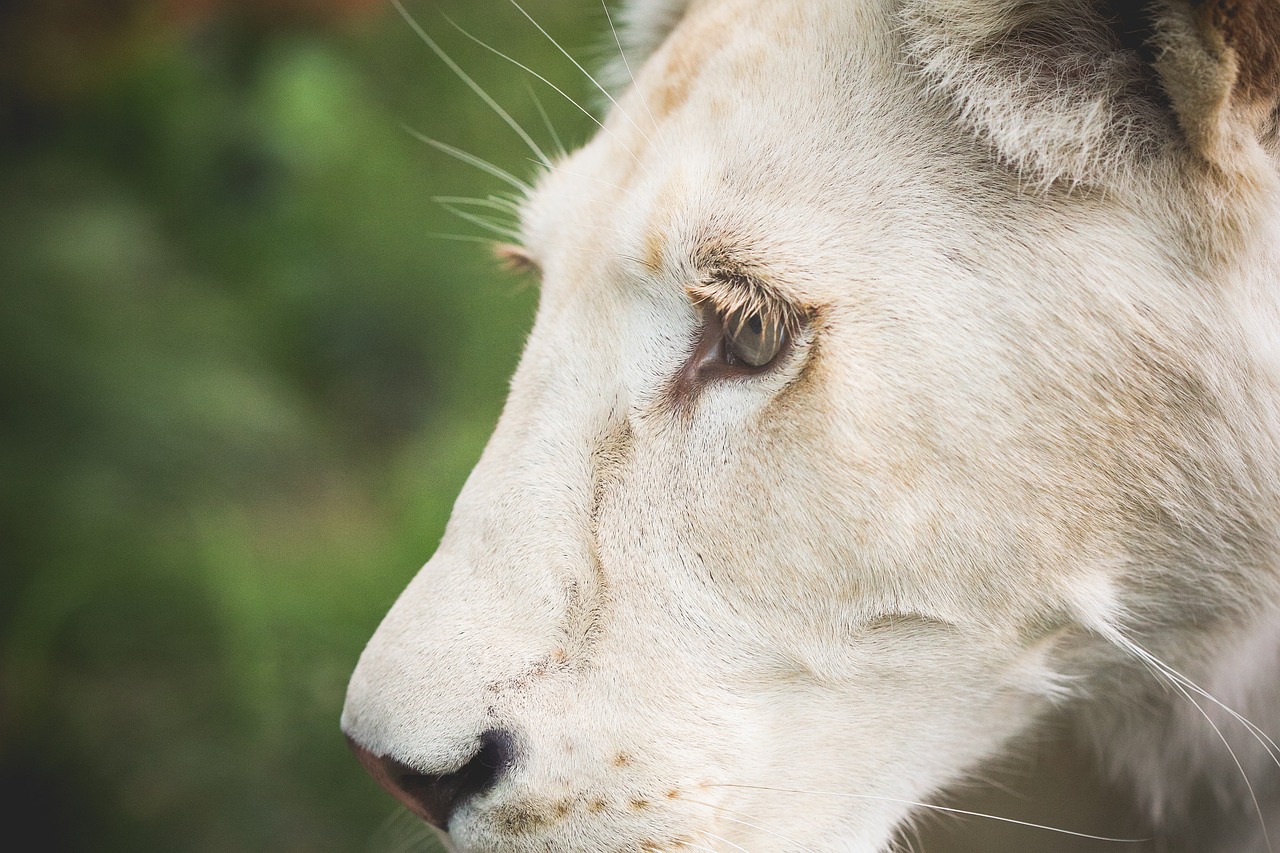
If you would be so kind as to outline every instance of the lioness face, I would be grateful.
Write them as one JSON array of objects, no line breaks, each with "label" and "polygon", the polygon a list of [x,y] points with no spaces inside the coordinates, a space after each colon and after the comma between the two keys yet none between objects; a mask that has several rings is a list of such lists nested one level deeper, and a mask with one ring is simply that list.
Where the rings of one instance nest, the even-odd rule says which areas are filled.
[{"label": "lioness face", "polygon": [[[1136,180],[1133,191],[1030,183],[967,124],[939,87],[910,62],[898,2],[696,2],[642,67],[593,142],[548,170],[523,208],[524,250],[542,272],[542,304],[498,428],[459,498],[443,542],[376,631],[352,679],[342,724],[375,775],[463,851],[880,851],[911,809],[1026,729],[1105,653],[1086,651],[1131,611],[1187,582],[1158,568],[1174,548],[1202,559],[1159,515],[1169,504],[1199,513],[1197,485],[1221,486],[1213,500],[1240,505],[1246,535],[1260,538],[1241,485],[1251,448],[1224,423],[1255,405],[1229,378],[1250,346],[1230,300],[1202,286],[1201,256],[1168,208],[1195,195],[1178,181]],[[1185,596],[1160,615],[1169,621],[1215,613],[1221,601]],[[1172,176],[1196,155],[1172,143],[1150,155]],[[1177,134],[1172,117],[1152,134]]]}]

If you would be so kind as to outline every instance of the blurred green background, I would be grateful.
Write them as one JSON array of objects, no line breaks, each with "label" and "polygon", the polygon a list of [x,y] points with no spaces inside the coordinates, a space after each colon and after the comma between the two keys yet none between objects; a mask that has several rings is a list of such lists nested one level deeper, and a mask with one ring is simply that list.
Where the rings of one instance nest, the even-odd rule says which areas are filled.
[{"label": "blurred green background", "polygon": [[[434,550],[455,495],[492,429],[536,301],[534,288],[498,270],[476,226],[441,209],[433,195],[487,196],[510,188],[420,143],[405,126],[450,143],[528,178],[535,171],[527,148],[432,53],[384,0],[7,0],[0,4],[0,631],[0,817],[9,839],[30,839],[37,850],[328,851],[432,849],[426,835],[362,774],[337,730],[346,679],[364,643],[398,592]],[[575,97],[590,98],[590,85],[515,9],[501,0],[410,3],[411,14],[545,145],[551,139],[526,87],[534,85],[565,142],[583,141],[591,123],[544,85],[465,39],[442,13],[550,77]],[[604,13],[581,0],[527,0],[526,8],[584,62],[606,48]]]}]

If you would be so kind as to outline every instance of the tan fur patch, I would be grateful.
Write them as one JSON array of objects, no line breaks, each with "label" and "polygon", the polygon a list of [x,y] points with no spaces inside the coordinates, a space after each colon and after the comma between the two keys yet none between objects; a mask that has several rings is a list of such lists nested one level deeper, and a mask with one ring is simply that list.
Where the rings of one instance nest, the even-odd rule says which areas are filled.
[{"label": "tan fur patch", "polygon": [[662,51],[663,62],[659,82],[646,97],[646,101],[656,121],[675,113],[687,100],[696,80],[705,69],[710,58],[724,47],[723,31],[743,12],[740,3],[725,3],[703,7],[691,12],[676,30]]},{"label": "tan fur patch", "polygon": [[645,226],[646,232],[644,243],[645,249],[643,261],[649,270],[656,273],[662,269],[667,241],[667,229],[673,217],[680,209],[683,198],[683,183],[677,178],[673,177],[664,184],[654,201]]}]

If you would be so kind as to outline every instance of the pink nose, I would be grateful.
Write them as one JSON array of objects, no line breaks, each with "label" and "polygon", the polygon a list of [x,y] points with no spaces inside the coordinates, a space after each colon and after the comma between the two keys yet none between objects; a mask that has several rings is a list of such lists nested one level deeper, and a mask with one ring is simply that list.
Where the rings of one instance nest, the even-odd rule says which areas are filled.
[{"label": "pink nose", "polygon": [[347,735],[348,744],[364,767],[382,787],[417,816],[440,829],[446,829],[454,812],[468,799],[483,794],[494,786],[513,764],[515,759],[515,741],[511,733],[503,730],[489,730],[480,735],[476,750],[470,759],[455,771],[438,775],[423,773],[388,756],[377,756]]}]

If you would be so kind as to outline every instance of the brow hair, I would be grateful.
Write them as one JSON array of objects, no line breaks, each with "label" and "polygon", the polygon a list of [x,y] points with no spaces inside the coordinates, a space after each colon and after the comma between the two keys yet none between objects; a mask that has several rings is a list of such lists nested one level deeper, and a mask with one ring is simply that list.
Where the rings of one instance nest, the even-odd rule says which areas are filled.
[{"label": "brow hair", "polygon": [[695,305],[709,301],[724,313],[740,311],[746,314],[764,314],[780,318],[789,332],[795,333],[806,311],[779,288],[768,271],[768,264],[751,252],[749,247],[719,239],[700,243],[693,253],[693,264],[698,276],[685,287]]}]

